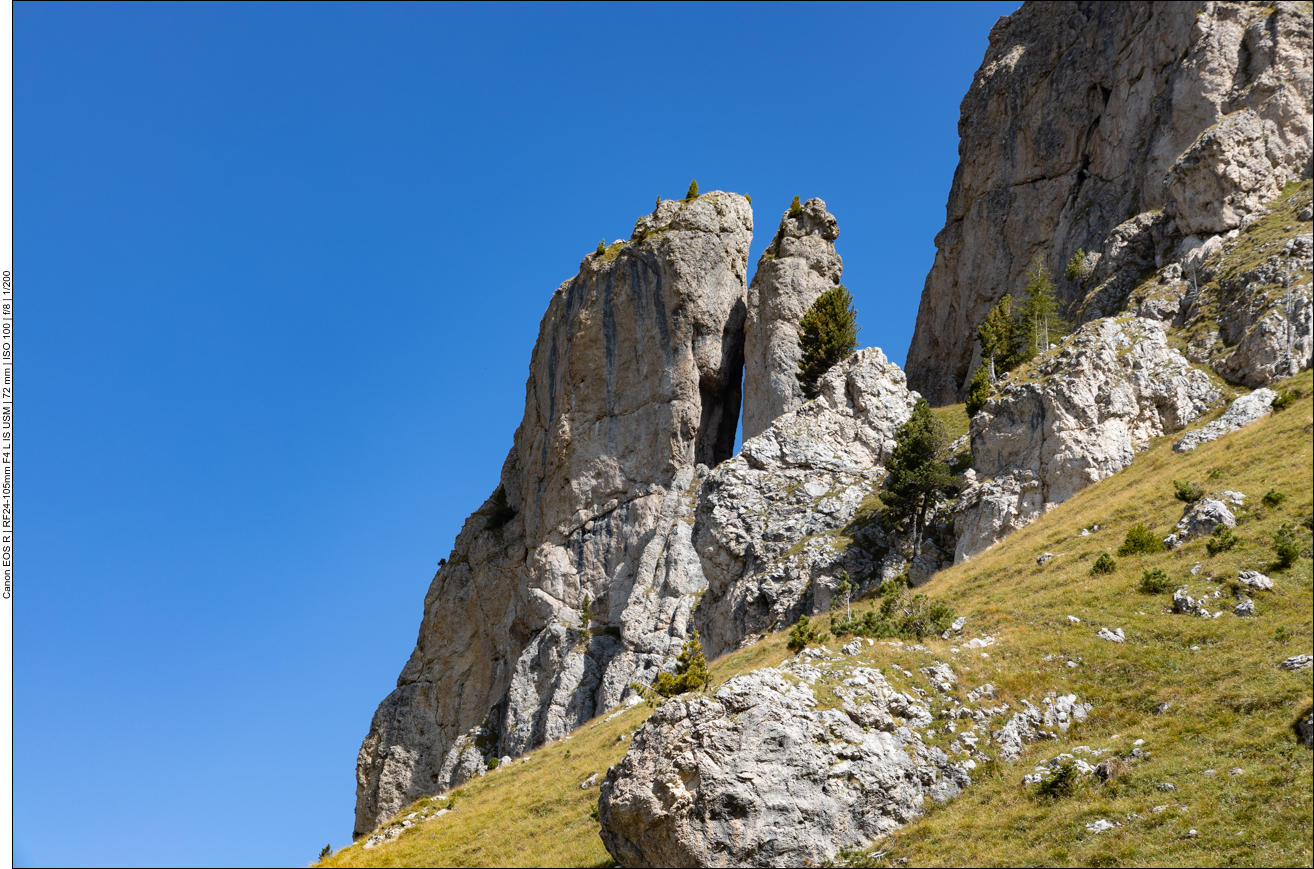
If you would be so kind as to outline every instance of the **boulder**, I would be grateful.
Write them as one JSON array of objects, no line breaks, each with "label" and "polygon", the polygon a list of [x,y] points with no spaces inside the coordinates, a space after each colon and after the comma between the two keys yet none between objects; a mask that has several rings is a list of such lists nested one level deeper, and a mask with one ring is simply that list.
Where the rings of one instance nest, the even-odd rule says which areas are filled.
[{"label": "boulder", "polygon": [[1177,548],[1193,538],[1210,535],[1219,525],[1231,528],[1236,526],[1235,516],[1223,501],[1213,498],[1204,498],[1188,507],[1176,526],[1174,531],[1164,542],[1171,548]]},{"label": "boulder", "polygon": [[1162,323],[1125,316],[1096,320],[1063,339],[1060,344],[999,383],[997,390],[971,421],[973,467],[957,505],[955,564],[975,555],[1088,486],[1128,466],[1138,448],[1152,438],[1180,429],[1203,413],[1219,396],[1206,374],[1192,367],[1179,353],[1169,347]]},{"label": "boulder", "polygon": [[1188,432],[1172,446],[1175,452],[1185,452],[1239,429],[1266,416],[1276,395],[1272,390],[1261,388],[1235,399],[1223,416],[1201,428]]},{"label": "boulder", "polygon": [[786,210],[776,235],[760,257],[749,292],[745,331],[745,367],[743,418],[743,438],[745,442],[763,432],[777,417],[800,406],[805,399],[797,380],[799,355],[797,332],[801,319],[821,294],[840,282],[842,262],[833,245],[839,234],[837,222],[822,199],[814,198],[803,203],[801,213],[792,216]]},{"label": "boulder", "polygon": [[816,698],[807,683],[789,681],[777,670],[767,669],[731,679],[712,697],[680,697],[659,708],[637,732],[623,761],[609,771],[601,787],[599,806],[603,842],[617,862],[626,866],[794,866],[832,861],[842,848],[861,848],[920,814],[926,798],[943,802],[971,783],[965,767],[937,748],[925,745],[914,729],[897,724],[898,706],[884,698],[894,694],[875,670],[865,670],[862,686],[851,687],[853,700],[839,709],[815,710]]},{"label": "boulder", "polygon": [[1273,581],[1266,576],[1256,571],[1243,570],[1238,573],[1237,579],[1237,583],[1255,591],[1271,591],[1273,588]]},{"label": "boulder", "polygon": [[[633,681],[649,682],[680,648],[693,606],[706,584],[691,541],[692,497],[700,467],[713,466],[732,455],[739,409],[751,209],[743,196],[714,191],[687,202],[665,202],[637,222],[632,239],[583,258],[578,275],[555,289],[530,360],[524,415],[493,496],[468,519],[428,590],[416,648],[398,678],[398,687],[379,706],[357,758],[357,837],[417,797],[454,786],[480,766],[473,758],[512,757],[562,735],[620,700]],[[582,603],[587,594],[595,617],[591,636],[579,631]]]}]

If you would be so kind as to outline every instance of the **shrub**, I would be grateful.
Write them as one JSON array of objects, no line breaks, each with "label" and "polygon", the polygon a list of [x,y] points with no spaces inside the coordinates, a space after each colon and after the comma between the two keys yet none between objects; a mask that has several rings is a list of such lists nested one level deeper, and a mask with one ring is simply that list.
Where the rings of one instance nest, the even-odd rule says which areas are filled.
[{"label": "shrub", "polygon": [[1297,397],[1290,392],[1286,392],[1279,395],[1272,401],[1271,405],[1272,411],[1280,411],[1284,410],[1292,404]]},{"label": "shrub", "polygon": [[1148,594],[1158,594],[1168,591],[1171,587],[1170,580],[1164,571],[1159,568],[1143,570],[1138,586],[1140,592]]},{"label": "shrub", "polygon": [[603,256],[606,252],[606,248],[605,239],[600,241],[596,249],[595,254],[597,256]]},{"label": "shrub", "polygon": [[1275,570],[1286,570],[1294,564],[1299,555],[1299,548],[1296,543],[1292,529],[1284,524],[1278,528],[1273,537],[1275,552],[1277,557],[1272,566]]},{"label": "shrub", "polygon": [[1066,761],[1060,765],[1038,785],[1038,794],[1046,797],[1057,798],[1070,796],[1076,792],[1081,783],[1080,773],[1073,761]]},{"label": "shrub", "polygon": [[1230,527],[1221,524],[1215,527],[1211,537],[1206,544],[1207,551],[1211,557],[1223,552],[1231,550],[1239,543],[1239,539]]},{"label": "shrub", "polygon": [[1192,504],[1204,497],[1204,489],[1199,484],[1174,480],[1173,484],[1175,492],[1174,493],[1176,499],[1187,503]]},{"label": "shrub", "polygon": [[1270,489],[1262,498],[1262,503],[1265,507],[1270,509],[1275,508],[1285,501],[1287,496],[1283,493],[1279,492],[1274,489]]},{"label": "shrub", "polygon": [[638,683],[631,684],[637,693],[651,704],[655,703],[658,698],[669,698],[692,691],[705,691],[712,681],[706,659],[696,630],[691,637],[685,641],[676,660],[675,673],[660,672],[651,688]]},{"label": "shrub", "polygon": [[852,635],[880,639],[895,638],[920,640],[929,635],[942,633],[949,628],[955,617],[953,610],[943,602],[933,601],[923,594],[908,596],[901,585],[897,591],[886,595],[878,612],[870,611],[858,618],[837,619],[832,621],[832,629],[837,637]]},{"label": "shrub", "polygon": [[1117,551],[1117,555],[1124,556],[1151,553],[1163,551],[1165,547],[1162,541],[1158,538],[1142,523],[1137,523],[1128,531],[1124,542]]},{"label": "shrub", "polygon": [[788,212],[788,217],[799,217],[802,213],[802,207],[799,196],[795,196],[793,199]]},{"label": "shrub", "polygon": [[331,855],[332,851],[331,844],[326,844],[321,850],[319,854],[319,861],[322,861]]},{"label": "shrub", "polygon": [[829,637],[812,626],[809,616],[803,615],[790,631],[787,647],[790,651],[797,652],[803,650],[806,646],[823,642]]},{"label": "shrub", "polygon": [[588,630],[594,618],[590,596],[586,593],[583,598],[581,609],[580,630]]},{"label": "shrub", "polygon": [[494,756],[490,757],[487,763],[487,767],[489,771],[495,770],[499,766],[500,762],[500,757]]},{"label": "shrub", "polygon": [[1095,575],[1106,574],[1110,574],[1114,572],[1116,568],[1116,562],[1112,555],[1107,552],[1103,552],[1095,561],[1090,572]]},{"label": "shrub", "polygon": [[837,285],[821,294],[800,321],[798,329],[798,339],[801,356],[796,377],[805,396],[810,399],[817,396],[816,384],[831,367],[853,353],[856,348],[858,328],[851,295],[843,285]]},{"label": "shrub", "polygon": [[697,198],[699,194],[697,180],[692,180],[690,186],[685,197],[685,201],[691,201]]},{"label": "shrub", "polygon": [[750,195],[744,193],[744,197],[746,200],[750,205],[752,204],[752,200]]},{"label": "shrub", "polygon": [[1078,248],[1065,267],[1064,276],[1069,282],[1078,282],[1086,277],[1085,265],[1086,255],[1083,249]]},{"label": "shrub", "polygon": [[492,497],[493,507],[485,524],[484,530],[495,530],[504,526],[519,512],[509,505],[504,486],[500,484]]},{"label": "shrub", "polygon": [[986,404],[990,391],[990,384],[987,366],[983,364],[977,370],[970,380],[966,398],[966,410],[969,417],[975,416],[978,411]]}]

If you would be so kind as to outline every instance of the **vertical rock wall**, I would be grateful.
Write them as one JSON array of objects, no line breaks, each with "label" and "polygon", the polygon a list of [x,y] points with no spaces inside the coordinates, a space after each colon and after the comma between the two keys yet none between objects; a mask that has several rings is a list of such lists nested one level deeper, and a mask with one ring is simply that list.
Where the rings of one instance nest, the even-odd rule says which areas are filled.
[{"label": "vertical rock wall", "polygon": [[[1226,233],[1279,192],[1287,180],[1309,176],[1311,151],[1311,17],[1307,3],[1058,2],[1029,4],[994,25],[985,59],[961,105],[959,161],[947,204],[946,227],[936,236],[937,255],[926,281],[906,367],[910,385],[939,405],[961,400],[974,361],[975,329],[1002,294],[1020,292],[1024,270],[1039,252],[1058,275],[1077,248],[1096,253],[1128,243],[1113,231],[1139,214],[1159,267],[1215,234]],[[1059,293],[1076,303],[1085,292],[1080,281],[1060,280]]]},{"label": "vertical rock wall", "polygon": [[[584,259],[578,276],[558,287],[549,304],[531,360],[524,417],[500,476],[505,510],[497,493],[467,520],[427,593],[417,644],[392,693],[380,704],[361,747],[357,767],[356,836],[421,795],[453,786],[477,771],[489,755],[516,754],[562,735],[619,699],[632,680],[648,681],[682,642],[692,605],[706,584],[691,544],[689,521],[697,470],[731,456],[740,406],[747,257],[752,229],[751,209],[742,196],[714,191],[689,202],[665,202],[638,223],[631,241]],[[596,619],[588,635],[579,629],[586,594]]]},{"label": "vertical rock wall", "polygon": [[773,420],[803,404],[804,397],[797,381],[799,351],[797,335],[798,323],[821,294],[839,282],[843,264],[833,245],[839,234],[837,223],[820,198],[813,198],[804,203],[800,215],[783,214],[777,234],[760,258],[749,292],[745,332],[744,441],[764,432]]}]

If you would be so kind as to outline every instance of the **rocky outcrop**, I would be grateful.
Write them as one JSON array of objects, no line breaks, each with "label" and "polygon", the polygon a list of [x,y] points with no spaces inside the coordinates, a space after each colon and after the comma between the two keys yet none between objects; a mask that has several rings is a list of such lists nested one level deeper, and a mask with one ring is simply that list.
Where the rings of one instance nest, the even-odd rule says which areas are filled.
[{"label": "rocky outcrop", "polygon": [[906,389],[904,373],[877,349],[869,347],[836,366],[819,381],[819,396],[775,420],[765,431],[745,442],[740,454],[712,471],[699,492],[693,538],[709,586],[693,617],[709,656],[716,656],[765,631],[775,630],[804,614],[826,609],[843,570],[856,579],[871,575],[889,549],[881,529],[872,521],[854,521],[861,505],[884,478],[884,466],[893,449],[897,430],[909,417],[918,395]]},{"label": "rocky outcrop", "polygon": [[1170,535],[1164,541],[1165,545],[1171,548],[1178,548],[1189,540],[1212,534],[1217,527],[1222,526],[1232,528],[1236,526],[1236,518],[1225,502],[1215,498],[1203,498],[1188,507]]},{"label": "rocky outcrop", "polygon": [[[1082,303],[1088,292],[1112,280],[1087,308],[1087,318],[1112,315],[1145,266],[1162,267],[1192,245],[1238,228],[1289,180],[1309,176],[1312,150],[1310,12],[1304,3],[1029,3],[994,26],[986,56],[960,109],[960,159],[947,205],[946,225],[936,238],[937,254],[925,285],[907,365],[911,386],[938,404],[960,401],[972,371],[976,327],[1001,295],[1021,292],[1024,269],[1039,252],[1058,273],[1078,249],[1100,253],[1101,275],[1092,269],[1059,284],[1064,301]],[[1137,270],[1113,269],[1112,248]]]},{"label": "rocky outcrop", "polygon": [[877,670],[863,668],[845,682],[849,699],[842,708],[818,711],[812,689],[770,668],[731,679],[711,698],[676,699],[655,712],[635,735],[628,754],[603,782],[599,804],[603,843],[621,866],[815,866],[834,858],[841,848],[862,847],[919,815],[925,798],[946,801],[971,783],[965,767],[937,747],[924,745],[918,733],[904,723],[910,705],[925,711],[919,700],[893,692]]},{"label": "rocky outcrop", "polygon": [[797,337],[799,321],[822,293],[840,282],[842,262],[833,245],[839,234],[836,218],[827,212],[824,200],[813,198],[802,205],[801,213],[791,216],[789,210],[783,215],[776,236],[761,256],[749,291],[745,328],[744,441],[759,435],[780,415],[797,408],[805,400],[797,379],[800,356]]},{"label": "rocky outcrop", "polygon": [[1220,396],[1207,377],[1169,347],[1163,326],[1156,321],[1131,317],[1099,319],[1062,340],[1061,344],[1003,381],[971,423],[973,465],[958,505],[956,563],[981,552],[1012,531],[1029,524],[1044,512],[1130,464],[1136,449],[1154,437],[1179,430],[1203,413]]},{"label": "rocky outcrop", "polygon": [[1189,432],[1173,445],[1174,452],[1187,452],[1205,443],[1211,442],[1224,435],[1235,431],[1268,415],[1273,401],[1277,396],[1272,390],[1260,388],[1251,393],[1238,397],[1221,417],[1205,426]]},{"label": "rocky outcrop", "polygon": [[[426,595],[417,645],[391,694],[379,705],[357,760],[356,835],[368,833],[378,821],[416,798],[457,784],[490,756],[513,755],[562,735],[619,699],[632,681],[648,681],[683,641],[691,609],[705,585],[689,535],[696,473],[732,455],[739,408],[751,211],[744,197],[715,191],[687,202],[663,202],[637,225],[632,239],[585,258],[578,275],[553,293],[531,359],[524,413],[494,495],[467,520]],[[597,620],[587,634],[579,629],[586,595]]]}]

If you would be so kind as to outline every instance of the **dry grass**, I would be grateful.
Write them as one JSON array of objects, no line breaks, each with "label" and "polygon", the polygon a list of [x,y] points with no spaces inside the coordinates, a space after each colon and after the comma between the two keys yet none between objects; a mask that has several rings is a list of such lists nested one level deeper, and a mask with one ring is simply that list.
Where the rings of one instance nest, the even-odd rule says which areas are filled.
[{"label": "dry grass", "polygon": [[[1314,692],[1310,669],[1290,674],[1274,666],[1285,657],[1310,652],[1314,637],[1314,588],[1308,556],[1283,573],[1270,572],[1273,533],[1280,524],[1301,523],[1314,506],[1311,478],[1311,374],[1307,372],[1287,383],[1306,395],[1283,412],[1183,456],[1171,452],[1172,438],[1162,438],[1123,472],[1080,494],[974,560],[941,573],[925,590],[969,618],[964,636],[991,633],[998,641],[983,652],[938,639],[924,641],[925,651],[880,642],[867,646],[862,657],[896,684],[917,684],[890,665],[912,671],[934,660],[951,661],[960,678],[960,695],[989,680],[1011,704],[1052,691],[1075,693],[1095,706],[1089,720],[1062,739],[1033,745],[1016,765],[986,764],[960,799],[936,807],[877,846],[914,865],[1309,865],[1314,861],[1311,751],[1295,744],[1290,725]],[[533,752],[531,762],[499,770],[455,792],[457,811],[408,830],[396,841],[368,851],[355,844],[321,865],[610,866],[591,814],[599,792],[577,786],[589,775],[617,762],[628,745],[617,738],[634,730],[650,710],[640,705],[609,721],[595,720],[567,739]],[[1211,492],[1229,488],[1247,493],[1235,549],[1210,559],[1200,539],[1175,552],[1120,558],[1115,573],[1092,577],[1089,566],[1102,551],[1115,552],[1131,524],[1144,521],[1158,536],[1166,536],[1185,506],[1173,496],[1172,479],[1196,481]],[[1087,784],[1068,798],[1042,798],[1020,782],[1033,763],[1080,745],[1127,751],[1140,738],[1151,757],[1108,784]],[[1171,613],[1171,594],[1145,595],[1135,589],[1143,569],[1158,567],[1194,593],[1220,588],[1223,617],[1209,620]],[[787,656],[783,630],[713,663],[716,684],[736,673],[781,663]],[[1275,592],[1258,594],[1254,619],[1233,616],[1230,581],[1239,569],[1262,569],[1275,580]],[[1123,628],[1128,642],[1120,645],[1095,638],[1098,627]],[[1091,835],[1084,825],[1099,818],[1122,823],[1112,831]],[[1259,499],[1271,488],[1288,496],[1274,509],[1262,509]],[[1310,531],[1302,524],[1297,536],[1303,554],[1310,550]],[[1056,556],[1042,567],[1035,558],[1046,551]],[[827,685],[817,683],[819,700],[829,700]],[[1079,532],[1096,524],[1102,529],[1084,538]]]}]

